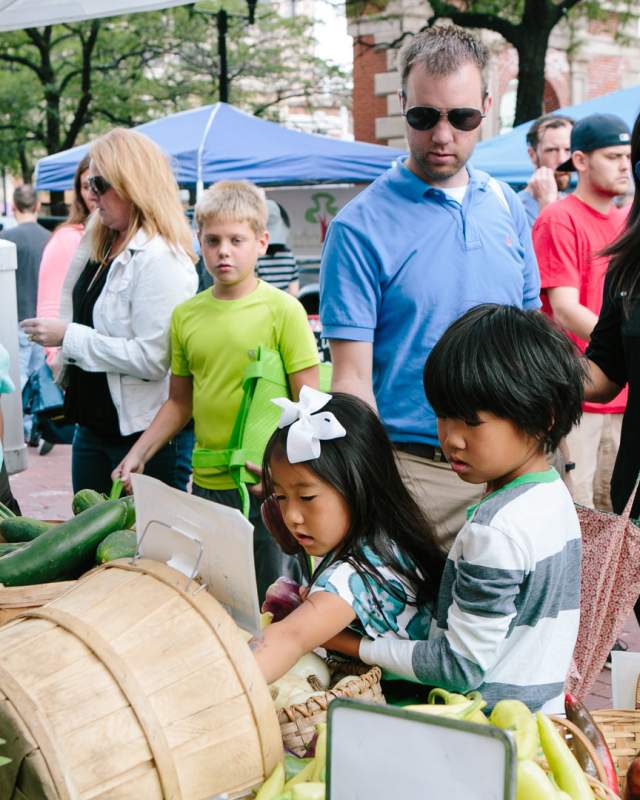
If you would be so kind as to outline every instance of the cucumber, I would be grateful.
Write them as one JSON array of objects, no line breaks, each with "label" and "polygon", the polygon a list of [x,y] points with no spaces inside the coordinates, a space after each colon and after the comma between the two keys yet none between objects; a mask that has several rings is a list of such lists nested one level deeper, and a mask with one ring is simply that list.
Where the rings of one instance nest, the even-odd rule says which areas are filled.
[{"label": "cucumber", "polygon": [[20,542],[8,543],[0,543],[0,558],[10,553],[25,547],[28,546],[28,542]]},{"label": "cucumber", "polygon": [[27,542],[36,538],[51,527],[50,523],[26,517],[15,517],[0,521],[0,535],[7,543],[23,542]]},{"label": "cucumber", "polygon": [[4,519],[13,518],[16,516],[8,507],[0,502],[0,520]]},{"label": "cucumber", "polygon": [[102,540],[112,532],[123,529],[131,517],[133,502],[130,497],[106,502],[87,509],[66,522],[53,526],[24,548],[0,558],[0,583],[6,586],[17,586],[76,578],[94,563],[96,549]]},{"label": "cucumber", "polygon": [[74,516],[89,508],[105,502],[108,498],[104,495],[92,489],[82,489],[75,494],[72,501],[72,509]]},{"label": "cucumber", "polygon": [[100,564],[122,558],[134,558],[137,548],[137,536],[135,532],[130,530],[118,530],[108,535],[99,545],[96,552],[96,563]]}]

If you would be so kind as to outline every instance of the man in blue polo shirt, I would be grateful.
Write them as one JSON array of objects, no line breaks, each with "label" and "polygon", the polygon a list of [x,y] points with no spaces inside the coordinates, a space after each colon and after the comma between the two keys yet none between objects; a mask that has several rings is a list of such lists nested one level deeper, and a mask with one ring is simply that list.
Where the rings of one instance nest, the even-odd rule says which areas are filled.
[{"label": "man in blue polo shirt", "polygon": [[482,488],[462,482],[448,466],[438,445],[435,415],[424,399],[422,372],[428,353],[450,323],[479,303],[494,302],[536,309],[539,305],[539,278],[528,225],[522,205],[509,187],[466,165],[478,138],[479,127],[490,106],[484,75],[488,60],[488,49],[465,30],[452,26],[427,29],[408,42],[399,55],[402,86],[400,96],[410,154],[351,201],[332,222],[323,251],[321,270],[321,317],[324,334],[330,339],[334,372],[333,389],[358,395],[376,408],[396,448],[404,479],[435,528],[443,544],[448,547],[463,524],[467,506],[477,501]]}]

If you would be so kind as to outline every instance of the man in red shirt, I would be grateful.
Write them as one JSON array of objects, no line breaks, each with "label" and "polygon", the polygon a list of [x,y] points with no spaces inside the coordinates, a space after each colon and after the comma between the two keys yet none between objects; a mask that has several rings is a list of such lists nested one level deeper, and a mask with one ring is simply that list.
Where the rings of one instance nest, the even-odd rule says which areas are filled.
[{"label": "man in red shirt", "polygon": [[[549,205],[541,212],[532,230],[533,241],[540,270],[543,310],[557,321],[583,353],[600,314],[603,285],[609,261],[599,253],[617,238],[624,224],[627,211],[615,207],[614,198],[626,192],[630,178],[630,134],[627,126],[619,117],[609,114],[593,114],[577,122],[571,133],[571,158],[557,168],[560,172],[575,170],[578,176],[577,189],[573,194]],[[576,466],[573,476],[573,492],[575,501],[594,508],[594,486],[604,486],[604,496],[608,499],[612,459],[601,460],[602,446],[618,449],[623,412],[626,406],[627,388],[607,405],[585,403],[583,419],[567,438],[570,455]]]}]

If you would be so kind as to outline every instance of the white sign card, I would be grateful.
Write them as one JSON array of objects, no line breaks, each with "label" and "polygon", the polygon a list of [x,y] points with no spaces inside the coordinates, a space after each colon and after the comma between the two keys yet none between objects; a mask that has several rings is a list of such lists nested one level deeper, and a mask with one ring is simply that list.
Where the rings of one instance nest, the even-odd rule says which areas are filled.
[{"label": "white sign card", "polygon": [[477,800],[515,800],[515,746],[510,736],[494,726],[477,724],[409,711],[391,706],[381,706],[346,700],[334,700],[328,708],[329,740],[327,770],[328,800],[443,800],[470,798]]},{"label": "white sign card", "polygon": [[612,701],[614,709],[636,709],[636,687],[640,673],[640,653],[619,651],[613,650],[611,654],[612,670]]},{"label": "white sign card", "polygon": [[206,585],[206,590],[216,598],[239,626],[256,635],[261,628],[253,554],[253,527],[239,511],[195,496],[170,487],[160,481],[144,475],[132,475],[136,512],[136,526],[140,556],[166,563],[189,577],[199,577]]}]

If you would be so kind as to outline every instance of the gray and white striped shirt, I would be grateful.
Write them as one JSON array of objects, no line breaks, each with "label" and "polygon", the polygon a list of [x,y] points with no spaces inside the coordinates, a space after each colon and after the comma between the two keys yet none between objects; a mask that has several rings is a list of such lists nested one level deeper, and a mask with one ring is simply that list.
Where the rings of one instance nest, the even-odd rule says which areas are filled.
[{"label": "gray and white striped shirt", "polygon": [[468,519],[455,540],[446,564],[439,593],[437,610],[428,641],[362,640],[360,654],[365,663],[376,663],[397,676],[459,692],[479,689],[491,707],[502,698],[519,698],[533,710],[555,713],[563,709],[563,686],[569,669],[579,626],[581,539],[579,524],[571,496],[555,470],[523,475],[470,508]]}]

